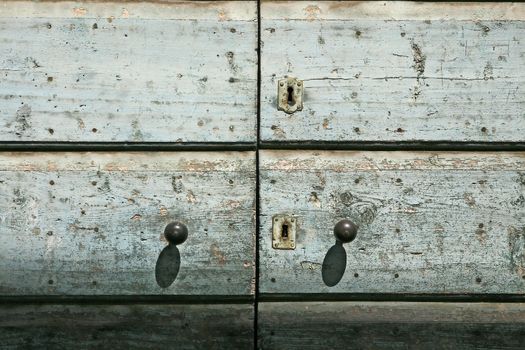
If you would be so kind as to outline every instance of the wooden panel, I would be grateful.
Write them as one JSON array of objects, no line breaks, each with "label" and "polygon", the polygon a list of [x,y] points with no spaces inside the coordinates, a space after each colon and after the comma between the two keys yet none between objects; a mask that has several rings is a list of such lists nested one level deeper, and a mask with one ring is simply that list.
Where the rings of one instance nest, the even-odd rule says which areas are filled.
[{"label": "wooden panel", "polygon": [[522,349],[525,342],[525,304],[497,304],[483,303],[479,304],[457,303],[396,303],[392,302],[372,303],[338,302],[298,303],[279,303],[259,303],[259,349],[266,349],[406,349]]},{"label": "wooden panel", "polygon": [[103,141],[138,142],[145,141],[168,142],[253,142],[256,136],[256,102],[257,42],[256,1],[236,2],[194,2],[178,1],[128,2],[11,1],[0,4],[0,72],[3,82],[0,88],[0,141]]},{"label": "wooden panel", "polygon": [[16,349],[22,348],[83,349],[103,348],[120,349],[169,348],[186,349],[223,349],[227,348],[244,349],[253,349],[253,305],[142,305],[0,305],[0,334],[3,348]]},{"label": "wooden panel", "polygon": [[[262,42],[261,119],[261,136],[264,141],[379,141],[383,142],[416,141],[523,142],[525,138],[525,75],[521,68],[525,63],[525,4],[503,3],[499,4],[475,3],[466,4],[401,2],[334,2],[330,1],[286,2],[263,1],[262,6],[261,38]],[[304,110],[290,115],[277,110],[277,81],[286,75],[304,80]]]},{"label": "wooden panel", "polygon": [[[262,151],[260,161],[261,216],[260,273],[260,293],[456,293],[525,293],[525,152],[485,152],[368,152]],[[289,214],[297,217],[296,250],[277,250],[272,248],[272,216],[276,214]],[[327,253],[335,246],[334,225],[345,217],[360,226],[355,241],[343,245],[345,252],[338,254]],[[346,270],[339,283],[331,287],[323,277],[323,267]]]},{"label": "wooden panel", "polygon": [[[253,295],[255,214],[255,156],[253,152],[205,153],[162,152],[150,153],[0,153],[0,295],[152,295],[165,294],[188,295]],[[163,289],[157,285],[155,274],[156,263],[167,244],[163,234],[166,224],[176,220],[186,223],[189,233],[187,241],[177,247],[180,253],[180,271],[173,285]],[[162,261],[169,266],[174,255],[168,254]]]}]

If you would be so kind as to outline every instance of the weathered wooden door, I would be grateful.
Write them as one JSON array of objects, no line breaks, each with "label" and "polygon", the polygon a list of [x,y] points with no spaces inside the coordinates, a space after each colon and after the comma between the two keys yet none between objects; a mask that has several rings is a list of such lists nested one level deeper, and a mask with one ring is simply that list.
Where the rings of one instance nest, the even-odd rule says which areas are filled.
[{"label": "weathered wooden door", "polygon": [[48,2],[19,1],[0,3],[0,67],[2,76],[0,114],[0,298],[4,301],[0,307],[1,348],[177,348],[188,349],[253,348],[254,339],[256,155],[254,145],[256,138],[257,40],[257,2]]},{"label": "weathered wooden door", "polygon": [[[521,301],[525,292],[525,154],[522,147],[525,140],[525,77],[521,68],[525,65],[525,8],[524,4],[306,1],[302,2],[261,1],[261,99],[259,172],[260,204],[258,342],[262,349],[435,349],[524,348],[525,309],[522,303],[497,303],[505,301]],[[282,84],[289,89],[280,94]]]}]

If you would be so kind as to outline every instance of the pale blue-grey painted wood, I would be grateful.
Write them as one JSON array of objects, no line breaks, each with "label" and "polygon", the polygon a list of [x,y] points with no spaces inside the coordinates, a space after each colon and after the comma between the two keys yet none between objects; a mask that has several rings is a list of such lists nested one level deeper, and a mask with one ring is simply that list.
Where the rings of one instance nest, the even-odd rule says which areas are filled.
[{"label": "pale blue-grey painted wood", "polygon": [[[525,152],[482,153],[470,152],[406,152],[274,151],[264,150],[260,156],[260,290],[261,294],[288,293],[293,295],[313,293],[452,293],[460,294],[486,293],[525,294]],[[340,219],[349,219],[359,226],[356,240],[345,245],[347,263],[331,254],[334,268],[341,261],[346,270],[338,284],[329,288],[322,278],[322,265],[329,250],[335,243],[334,226]],[[272,248],[272,215],[287,214],[297,216],[296,250],[277,250]]]},{"label": "pale blue-grey painted wood", "polygon": [[16,1],[0,4],[0,101],[0,141],[123,142],[253,142],[256,136],[257,42],[256,1],[203,3],[168,1],[157,3],[97,3]]},{"label": "pale blue-grey painted wood", "polygon": [[[21,153],[0,153],[0,295],[161,295],[249,295],[254,293],[255,177],[255,152],[176,152],[52,153]],[[168,244],[163,234],[165,226],[172,221],[181,221],[188,227],[188,240],[177,246],[180,253],[180,270],[173,284],[166,288],[158,287],[154,269],[160,253]]]},{"label": "pale blue-grey painted wood", "polygon": [[[379,141],[383,142],[412,141],[525,142],[525,75],[522,68],[525,64],[525,4],[461,4],[402,2],[333,2],[329,1],[283,2],[263,1],[262,6],[261,41],[261,137],[263,141],[336,141],[340,142]],[[292,76],[304,81],[304,109],[289,115],[277,109],[277,81],[286,76]]]},{"label": "pale blue-grey painted wood", "polygon": [[1,349],[91,349],[95,348],[130,349],[253,349],[253,305],[232,305],[222,304],[210,305],[172,304],[150,305],[141,304],[125,305],[23,304],[2,304],[0,308],[0,336],[2,340]]}]

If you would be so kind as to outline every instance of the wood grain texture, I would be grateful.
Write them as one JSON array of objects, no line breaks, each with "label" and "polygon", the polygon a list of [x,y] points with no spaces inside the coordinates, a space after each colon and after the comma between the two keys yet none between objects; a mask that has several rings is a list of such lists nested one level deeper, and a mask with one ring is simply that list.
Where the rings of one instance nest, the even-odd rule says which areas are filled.
[{"label": "wood grain texture", "polygon": [[478,304],[458,303],[361,303],[347,302],[287,303],[259,303],[259,349],[433,349],[522,349],[525,342],[525,304],[498,304],[482,303]]},{"label": "wood grain texture", "polygon": [[[525,133],[525,76],[521,68],[525,62],[525,4],[462,4],[402,2],[356,2],[311,1],[307,2],[263,2],[261,25],[261,137],[263,141],[376,141],[385,142],[408,141],[500,142],[523,142]],[[304,81],[304,109],[290,115],[277,110],[277,81],[285,76],[293,76]]]},{"label": "wood grain texture", "polygon": [[169,2],[152,3],[114,2],[55,2],[11,1],[0,4],[0,74],[3,82],[0,87],[0,141],[121,142],[254,142],[256,137],[257,41],[256,2]]},{"label": "wood grain texture", "polygon": [[253,349],[253,305],[247,305],[122,305],[33,305],[0,305],[0,336],[2,340],[1,349],[91,349],[95,348],[128,349],[162,348],[191,349]]},{"label": "wood grain texture", "polygon": [[[0,295],[253,295],[255,214],[255,152],[158,152],[70,153],[66,152],[44,153],[0,153]],[[190,231],[186,242],[177,246],[180,251],[180,271],[176,280],[170,287],[163,289],[157,285],[155,277],[156,262],[167,243],[163,234],[165,226],[172,221],[183,221]]]},{"label": "wood grain texture", "polygon": [[[525,294],[525,152],[422,152],[266,151],[260,154],[260,292],[265,293],[437,293],[443,294],[496,293]],[[353,242],[344,245],[347,257],[345,274],[337,285],[329,288],[322,280],[322,265],[326,255],[335,242],[333,230],[335,224],[344,217],[359,225],[357,237]],[[272,216],[277,214],[295,215],[297,219],[296,250],[276,250],[271,248]]]}]

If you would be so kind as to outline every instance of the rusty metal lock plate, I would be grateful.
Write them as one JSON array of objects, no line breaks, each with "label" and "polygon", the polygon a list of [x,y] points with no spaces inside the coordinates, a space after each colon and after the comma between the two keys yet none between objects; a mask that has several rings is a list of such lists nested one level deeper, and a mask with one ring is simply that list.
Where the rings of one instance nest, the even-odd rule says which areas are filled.
[{"label": "rusty metal lock plate", "polygon": [[272,247],[275,249],[281,249],[294,250],[296,246],[296,240],[297,218],[289,215],[275,215],[272,219],[273,224],[272,231]]},{"label": "rusty metal lock plate", "polygon": [[303,109],[303,98],[304,86],[303,81],[297,79],[292,77],[286,77],[288,78],[278,80],[278,109],[290,114]]}]

